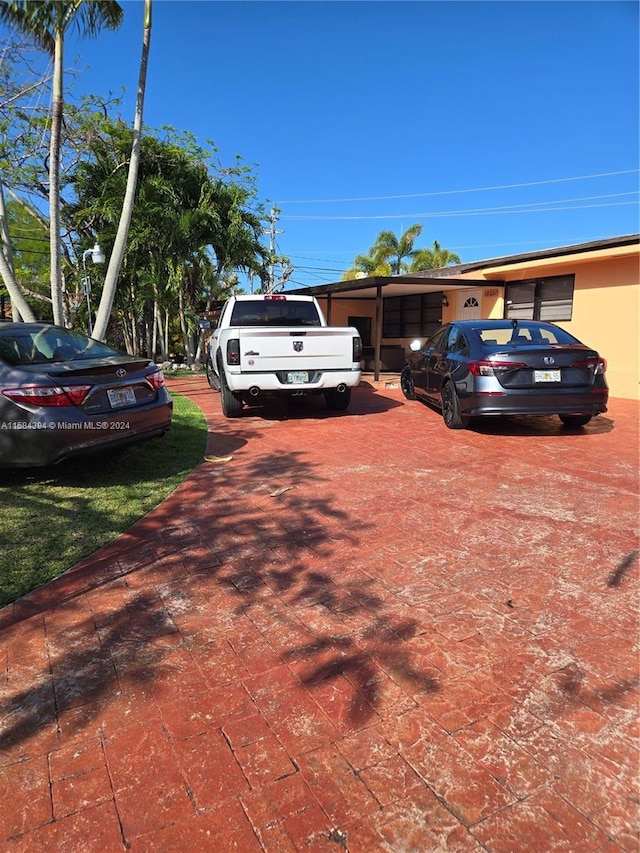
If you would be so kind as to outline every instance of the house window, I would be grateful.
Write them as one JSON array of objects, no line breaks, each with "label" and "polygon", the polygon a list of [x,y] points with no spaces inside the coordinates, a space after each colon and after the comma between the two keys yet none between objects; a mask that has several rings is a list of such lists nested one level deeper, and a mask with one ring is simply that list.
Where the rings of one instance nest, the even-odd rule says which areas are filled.
[{"label": "house window", "polygon": [[574,284],[575,275],[552,277],[522,281],[508,282],[505,286],[505,317],[511,319],[532,319],[552,322],[572,320],[572,312]]},{"label": "house window", "polygon": [[417,338],[430,336],[440,327],[442,315],[442,292],[437,292],[385,298],[383,304],[383,338],[395,338],[410,337]]}]

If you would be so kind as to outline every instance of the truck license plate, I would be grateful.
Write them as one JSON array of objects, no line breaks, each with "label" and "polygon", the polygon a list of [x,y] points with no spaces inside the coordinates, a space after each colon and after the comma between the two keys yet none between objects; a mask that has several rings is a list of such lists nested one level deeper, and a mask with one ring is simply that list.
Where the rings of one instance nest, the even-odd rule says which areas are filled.
[{"label": "truck license plate", "polygon": [[293,372],[287,372],[287,384],[303,384],[309,382],[309,373],[306,371],[297,371]]},{"label": "truck license plate", "polygon": [[546,383],[551,382],[561,382],[561,370],[534,370],[534,382],[542,382]]},{"label": "truck license plate", "polygon": [[128,405],[132,405],[136,403],[135,392],[130,388],[125,388],[123,389],[108,389],[107,394],[111,408],[118,408]]}]

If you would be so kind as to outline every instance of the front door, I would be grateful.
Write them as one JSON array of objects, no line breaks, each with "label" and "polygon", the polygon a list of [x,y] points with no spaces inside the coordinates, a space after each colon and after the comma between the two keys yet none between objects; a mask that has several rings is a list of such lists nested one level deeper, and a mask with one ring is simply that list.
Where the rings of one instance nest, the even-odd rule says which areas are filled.
[{"label": "front door", "polygon": [[476,290],[465,290],[458,293],[457,315],[456,319],[460,320],[481,319],[481,306],[482,290],[478,289]]}]

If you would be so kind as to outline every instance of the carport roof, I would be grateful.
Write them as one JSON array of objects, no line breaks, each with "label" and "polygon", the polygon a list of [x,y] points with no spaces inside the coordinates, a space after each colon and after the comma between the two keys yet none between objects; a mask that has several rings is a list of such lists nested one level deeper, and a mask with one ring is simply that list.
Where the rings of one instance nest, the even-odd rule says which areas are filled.
[{"label": "carport roof", "polygon": [[[575,254],[586,254],[630,246],[640,242],[640,233],[621,236],[566,246],[489,259],[432,270],[426,270],[407,275],[383,276],[369,277],[295,289],[287,292],[298,294],[307,294],[320,297],[359,299],[375,299],[383,290],[385,297],[408,295],[417,292],[433,292],[466,288],[480,285],[485,287],[489,283],[487,279],[467,277],[471,273],[485,269],[532,261],[557,258]],[[492,284],[497,280],[492,278]]]},{"label": "carport roof", "polygon": [[445,273],[445,269],[441,271],[430,270],[428,275],[417,275],[377,276],[295,289],[286,292],[294,294],[305,294],[320,297],[329,296],[333,298],[366,299],[375,299],[378,294],[378,289],[384,289],[384,297],[408,295],[415,292],[441,292],[444,288],[448,290],[472,287],[476,285],[487,285],[486,279],[470,279],[459,276],[443,274],[437,277],[436,272]]}]

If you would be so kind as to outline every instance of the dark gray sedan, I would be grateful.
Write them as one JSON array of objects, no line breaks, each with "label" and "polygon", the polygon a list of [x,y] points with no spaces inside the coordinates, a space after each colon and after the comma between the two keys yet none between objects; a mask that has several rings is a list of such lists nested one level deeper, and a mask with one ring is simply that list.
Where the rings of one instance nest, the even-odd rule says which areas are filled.
[{"label": "dark gray sedan", "polygon": [[109,449],[163,434],[170,427],[173,404],[165,385],[163,373],[150,359],[128,356],[82,334],[48,324],[36,323],[0,323],[0,467],[35,467],[57,463],[71,456]]},{"label": "dark gray sedan", "polygon": [[401,386],[406,399],[423,398],[440,408],[446,426],[452,429],[465,428],[471,417],[505,415],[558,415],[565,426],[578,427],[588,423],[593,415],[607,411],[608,389],[605,377],[606,361],[596,352],[555,324],[526,320],[468,320],[446,324],[424,343],[414,342],[408,361],[401,375]]}]

